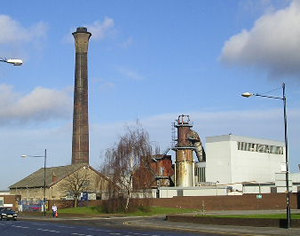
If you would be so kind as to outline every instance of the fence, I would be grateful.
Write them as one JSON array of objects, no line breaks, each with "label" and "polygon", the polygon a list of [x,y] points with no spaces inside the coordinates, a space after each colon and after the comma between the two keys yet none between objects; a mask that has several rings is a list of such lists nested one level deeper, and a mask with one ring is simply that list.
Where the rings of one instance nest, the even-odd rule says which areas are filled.
[{"label": "fence", "polygon": [[[43,211],[43,201],[41,200],[23,200],[19,201],[19,211],[34,212],[39,212]],[[47,210],[47,206],[46,204],[46,208]]]}]

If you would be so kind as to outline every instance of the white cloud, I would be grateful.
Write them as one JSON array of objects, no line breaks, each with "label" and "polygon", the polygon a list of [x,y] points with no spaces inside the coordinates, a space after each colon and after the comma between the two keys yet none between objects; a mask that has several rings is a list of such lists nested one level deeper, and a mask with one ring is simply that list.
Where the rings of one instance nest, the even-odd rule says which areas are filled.
[{"label": "white cloud", "polygon": [[22,43],[26,43],[36,41],[46,36],[47,29],[47,25],[45,23],[41,22],[38,23],[27,28],[23,26],[17,21],[11,18],[10,16],[6,15],[0,15],[0,44]]},{"label": "white cloud", "polygon": [[129,38],[125,40],[125,41],[120,44],[120,47],[126,49],[130,47],[133,43],[133,39],[134,38],[130,37]]},{"label": "white cloud", "polygon": [[238,2],[239,10],[240,11],[239,14],[248,15],[244,17],[254,16],[258,14],[260,14],[261,16],[262,13],[271,12],[277,9],[285,7],[290,4],[291,0],[283,0],[285,1],[279,0],[244,0]]},{"label": "white cloud", "polygon": [[60,91],[39,87],[36,88],[28,94],[22,96],[13,90],[14,89],[10,86],[2,84],[0,87],[0,125],[9,124],[17,124],[30,122],[35,121],[42,122],[55,119],[63,119],[71,117],[72,105],[72,100],[68,93],[64,91]]},{"label": "white cloud", "polygon": [[100,90],[102,91],[106,91],[112,89],[114,89],[116,87],[115,83],[111,82],[105,82],[100,85]]},{"label": "white cloud", "polygon": [[114,82],[108,81],[104,79],[100,78],[92,78],[91,82],[93,83],[92,88],[93,89],[97,88],[96,87],[101,91],[105,91],[114,89],[116,86],[116,84]]},{"label": "white cloud", "polygon": [[262,69],[266,69],[272,76],[278,77],[283,75],[287,75],[291,76],[300,74],[300,49],[299,45],[300,39],[300,29],[299,25],[300,19],[300,1],[295,0],[287,7],[283,9],[268,13],[264,15],[256,21],[252,29],[248,30],[243,30],[238,34],[232,36],[229,40],[225,42],[220,59],[223,62],[230,65],[254,66]]},{"label": "white cloud", "polygon": [[[93,22],[92,24],[82,25],[82,27],[86,27],[88,32],[92,33],[91,41],[92,40],[102,40],[111,35],[115,32],[114,27],[114,21],[112,18],[106,17],[105,17],[103,21],[104,22],[102,22],[98,20]],[[71,29],[67,35],[65,35],[62,41],[66,43],[73,43],[74,41],[72,34],[72,33],[76,31],[76,27],[75,27]]]},{"label": "white cloud", "polygon": [[140,74],[140,73],[132,69],[127,68],[123,67],[119,67],[117,68],[119,72],[119,73],[125,76],[130,79],[137,81],[139,80],[143,80],[144,78],[144,76]]},{"label": "white cloud", "polygon": [[90,25],[88,25],[86,26],[89,32],[91,32],[93,37],[92,38],[92,39],[97,40],[101,40],[105,38],[113,32],[114,26],[114,21],[112,18],[106,17],[105,18],[103,22],[98,21],[100,20],[94,22]]}]

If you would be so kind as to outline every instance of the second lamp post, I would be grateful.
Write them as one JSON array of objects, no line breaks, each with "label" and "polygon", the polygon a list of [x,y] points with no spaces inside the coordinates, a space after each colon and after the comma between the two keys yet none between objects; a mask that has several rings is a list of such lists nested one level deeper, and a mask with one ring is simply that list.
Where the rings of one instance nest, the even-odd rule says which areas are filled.
[{"label": "second lamp post", "polygon": [[44,217],[46,214],[46,205],[45,207],[46,199],[46,165],[47,155],[47,151],[45,148],[44,153],[44,155],[25,155],[27,154],[21,155],[22,158],[31,157],[44,157],[43,176],[43,213]]},{"label": "second lamp post", "polygon": [[286,83],[282,83],[282,97],[275,96],[263,95],[255,93],[251,93],[247,92],[242,94],[243,97],[249,97],[254,96],[272,99],[282,100],[283,102],[284,123],[284,127],[285,147],[285,157],[286,173],[285,171],[286,179],[286,212],[287,228],[291,228],[291,219],[290,200],[289,180],[289,167],[288,148],[288,143],[287,124],[287,120],[286,103],[285,84]]}]

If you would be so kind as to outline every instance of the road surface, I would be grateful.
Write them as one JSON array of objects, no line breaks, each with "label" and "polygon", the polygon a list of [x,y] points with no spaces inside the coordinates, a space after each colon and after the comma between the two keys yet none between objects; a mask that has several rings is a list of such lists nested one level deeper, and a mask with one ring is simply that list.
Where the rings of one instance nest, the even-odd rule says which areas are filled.
[{"label": "road surface", "polygon": [[210,236],[217,236],[217,234],[208,234],[166,230],[152,229],[139,229],[128,227],[125,225],[109,224],[105,226],[105,220],[102,225],[102,226],[98,224],[97,226],[82,225],[77,220],[76,224],[72,224],[73,221],[64,222],[42,221],[37,221],[33,220],[27,221],[20,220],[16,221],[0,221],[0,235],[3,236],[54,236],[58,235],[67,236],[172,236],[170,235],[179,236],[191,236],[195,235]]}]

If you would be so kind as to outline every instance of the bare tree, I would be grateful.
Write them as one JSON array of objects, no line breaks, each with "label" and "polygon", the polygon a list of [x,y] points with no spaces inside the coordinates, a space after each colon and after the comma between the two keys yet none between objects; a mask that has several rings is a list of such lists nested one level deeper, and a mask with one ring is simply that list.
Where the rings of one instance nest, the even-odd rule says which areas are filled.
[{"label": "bare tree", "polygon": [[116,210],[116,208],[128,211],[133,193],[143,192],[150,187],[153,177],[151,170],[150,164],[152,156],[152,147],[149,141],[149,135],[141,126],[137,125],[137,127],[132,128],[128,128],[127,133],[120,137],[119,142],[106,152],[106,163],[105,167],[107,176],[110,176],[109,197],[114,206],[112,211]]},{"label": "bare tree", "polygon": [[89,173],[89,168],[84,166],[84,167],[72,173],[65,178],[61,184],[61,189],[74,198],[74,207],[78,207],[78,199],[80,196],[82,192],[86,192],[91,191],[90,180],[91,182],[91,177]]}]

